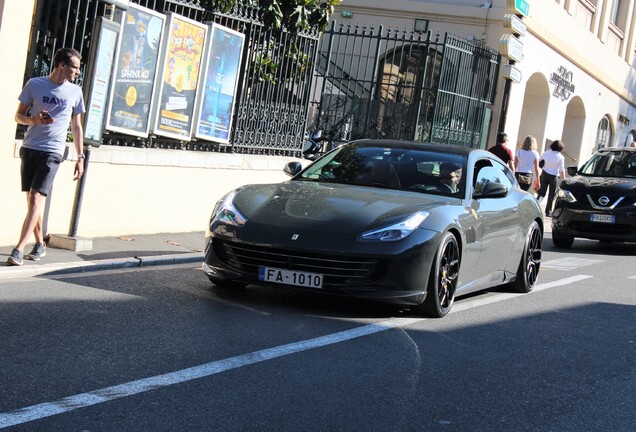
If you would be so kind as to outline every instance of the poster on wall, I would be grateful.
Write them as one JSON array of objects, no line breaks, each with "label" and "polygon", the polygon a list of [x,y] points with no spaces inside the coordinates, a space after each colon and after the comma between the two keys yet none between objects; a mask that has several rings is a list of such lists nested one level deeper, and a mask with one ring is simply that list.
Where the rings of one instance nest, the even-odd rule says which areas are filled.
[{"label": "poster on wall", "polygon": [[231,127],[245,35],[215,23],[212,27],[208,43],[207,54],[199,90],[197,114],[195,128],[195,137],[224,144],[228,144],[230,139]]},{"label": "poster on wall", "polygon": [[131,3],[127,11],[123,16],[114,72],[106,125],[106,129],[131,135],[143,137],[148,136],[152,99],[156,80],[157,68],[165,20],[165,16],[156,12]]},{"label": "poster on wall", "polygon": [[107,103],[117,43],[120,27],[118,23],[99,17],[97,21],[94,33],[92,47],[89,59],[87,74],[88,79],[83,89],[86,93],[85,100],[88,102],[84,125],[84,143],[96,146],[101,145]]},{"label": "poster on wall", "polygon": [[207,31],[207,25],[189,19],[175,14],[170,13],[164,46],[165,53],[162,57],[161,79],[159,86],[153,132],[158,135],[184,140],[190,140],[192,132],[196,95],[203,56]]}]

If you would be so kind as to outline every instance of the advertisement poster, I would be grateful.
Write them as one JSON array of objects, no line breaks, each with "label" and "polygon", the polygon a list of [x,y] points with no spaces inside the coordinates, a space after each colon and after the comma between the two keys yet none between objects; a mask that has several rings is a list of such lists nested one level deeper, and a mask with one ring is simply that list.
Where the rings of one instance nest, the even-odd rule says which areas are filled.
[{"label": "advertisement poster", "polygon": [[85,87],[89,96],[85,98],[88,102],[84,128],[84,142],[96,146],[101,144],[109,87],[111,82],[112,70],[116,49],[119,31],[119,24],[109,21],[104,20],[100,17],[97,23],[98,42],[94,46],[95,51],[91,55],[91,60],[87,76],[91,78],[88,88]]},{"label": "advertisement poster", "polygon": [[202,82],[200,86],[199,104],[195,133],[195,137],[225,144],[229,144],[231,128],[244,41],[245,35],[217,24],[213,24],[208,49]]},{"label": "advertisement poster", "polygon": [[112,87],[106,128],[113,131],[144,137],[148,136],[152,99],[165,19],[164,15],[131,3],[123,18],[119,43],[113,76],[114,82]]},{"label": "advertisement poster", "polygon": [[162,64],[162,77],[159,90],[158,103],[153,132],[158,135],[181,139],[190,140],[193,124],[193,117],[195,106],[195,101],[204,49],[207,30],[208,26],[172,13],[169,17],[168,29],[164,43],[165,49]]}]

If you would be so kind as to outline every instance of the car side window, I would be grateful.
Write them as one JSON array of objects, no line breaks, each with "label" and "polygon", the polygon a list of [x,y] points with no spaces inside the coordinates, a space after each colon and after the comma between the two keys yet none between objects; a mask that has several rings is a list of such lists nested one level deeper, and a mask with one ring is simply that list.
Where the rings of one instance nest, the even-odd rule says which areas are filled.
[{"label": "car side window", "polygon": [[482,193],[484,188],[488,183],[493,182],[502,184],[506,186],[508,190],[512,190],[514,183],[509,173],[502,164],[488,160],[480,160],[475,165],[474,188],[474,192],[478,194]]},{"label": "car side window", "polygon": [[625,175],[633,177],[636,176],[636,154],[634,154],[629,157],[627,164]]}]

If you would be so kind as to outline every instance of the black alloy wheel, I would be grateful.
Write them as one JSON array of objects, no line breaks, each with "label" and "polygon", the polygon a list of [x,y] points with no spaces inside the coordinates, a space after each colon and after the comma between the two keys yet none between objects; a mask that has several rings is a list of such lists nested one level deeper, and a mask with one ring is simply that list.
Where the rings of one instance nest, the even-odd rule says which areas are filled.
[{"label": "black alloy wheel", "polygon": [[510,284],[514,292],[525,293],[531,292],[535,285],[539,274],[542,252],[542,234],[539,225],[534,220],[530,227],[523,252],[518,269],[515,281]]},{"label": "black alloy wheel", "polygon": [[438,248],[432,268],[427,291],[427,295],[424,302],[418,309],[427,316],[437,318],[443,317],[450,312],[454,299],[455,290],[457,286],[460,266],[460,255],[459,246],[456,238],[452,233],[446,232],[443,237]]}]

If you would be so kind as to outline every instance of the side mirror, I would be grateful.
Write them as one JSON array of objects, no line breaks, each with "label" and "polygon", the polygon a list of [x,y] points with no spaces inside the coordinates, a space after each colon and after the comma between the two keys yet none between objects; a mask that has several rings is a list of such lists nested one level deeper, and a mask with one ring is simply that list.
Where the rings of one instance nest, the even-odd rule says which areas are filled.
[{"label": "side mirror", "polygon": [[577,167],[575,166],[568,166],[566,169],[566,171],[569,176],[573,176],[577,175],[578,171]]},{"label": "side mirror", "polygon": [[303,168],[301,163],[296,161],[293,161],[286,164],[283,170],[286,174],[292,177],[298,174]]},{"label": "side mirror", "polygon": [[484,187],[481,193],[477,193],[473,194],[473,199],[492,198],[502,198],[508,195],[508,188],[504,185],[500,183],[496,182],[488,182]]}]

